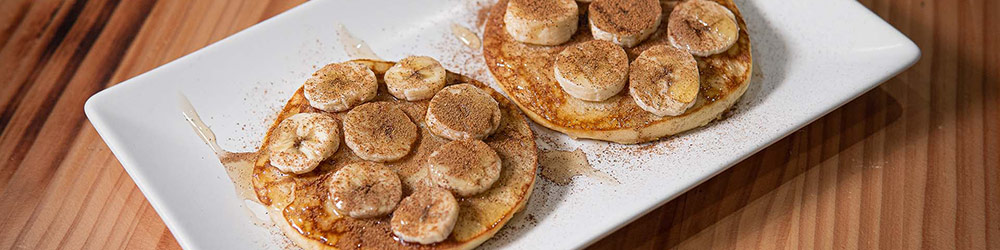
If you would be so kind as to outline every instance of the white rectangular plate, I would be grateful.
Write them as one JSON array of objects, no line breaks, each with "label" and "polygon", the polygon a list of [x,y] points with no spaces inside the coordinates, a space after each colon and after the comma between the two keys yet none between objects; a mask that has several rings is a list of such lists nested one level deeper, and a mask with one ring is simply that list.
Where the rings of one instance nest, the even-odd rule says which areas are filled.
[{"label": "white rectangular plate", "polygon": [[[257,147],[279,108],[318,66],[349,59],[340,44],[336,24],[341,23],[357,37],[367,42],[380,57],[393,61],[410,54],[430,55],[441,60],[446,67],[495,85],[486,72],[480,53],[462,46],[450,32],[451,22],[474,28],[479,3],[458,0],[442,1],[423,0],[419,1],[315,1],[304,4],[207,47],[94,95],[84,107],[89,119],[183,247],[190,249],[236,249],[283,248],[287,243],[270,228],[255,225],[212,151],[204,144],[183,119],[175,93],[184,93],[219,138],[222,147],[231,151],[250,151]],[[576,177],[571,184],[560,186],[541,178],[525,211],[519,214],[493,239],[483,245],[489,248],[572,248],[585,246],[872,88],[914,63],[919,56],[919,49],[910,40],[854,0],[736,0],[751,33],[754,62],[753,82],[732,117],[675,137],[652,144],[625,146],[593,141],[576,141],[535,125],[540,149],[584,149],[595,168],[616,178],[621,184],[608,184],[584,177]]]}]

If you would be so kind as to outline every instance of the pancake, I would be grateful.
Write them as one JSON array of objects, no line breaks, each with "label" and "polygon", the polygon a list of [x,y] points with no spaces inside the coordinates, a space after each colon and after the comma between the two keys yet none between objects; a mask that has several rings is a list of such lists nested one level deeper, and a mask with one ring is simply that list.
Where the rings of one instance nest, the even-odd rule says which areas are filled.
[{"label": "pancake", "polygon": [[[468,197],[458,198],[460,208],[458,221],[450,236],[444,241],[429,245],[402,242],[393,236],[390,227],[390,215],[369,219],[359,219],[338,215],[328,197],[327,179],[338,169],[350,163],[362,161],[345,145],[341,145],[336,153],[311,172],[298,175],[283,173],[269,163],[268,154],[258,154],[253,171],[252,184],[258,198],[268,208],[271,219],[292,242],[305,249],[335,249],[358,248],[393,249],[469,249],[478,246],[499,231],[514,214],[522,209],[531,194],[535,180],[538,155],[533,134],[526,119],[516,107],[499,93],[484,84],[467,77],[447,72],[447,84],[470,83],[490,94],[499,104],[502,114],[501,124],[496,132],[483,140],[498,153],[502,162],[500,177],[492,187],[483,193]],[[394,63],[390,62],[367,60],[353,60],[369,66],[376,74],[380,84],[377,96],[372,101],[388,101],[401,108],[418,127],[419,136],[412,150],[400,160],[384,163],[388,167],[398,173],[403,183],[403,197],[408,196],[415,188],[425,185],[431,185],[427,176],[426,160],[433,150],[449,141],[431,134],[424,120],[429,100],[410,102],[396,99],[389,94],[382,80],[384,74]],[[347,111],[332,113],[310,107],[301,87],[289,100],[268,132],[261,148],[268,148],[272,133],[282,120],[298,113],[307,112],[321,112],[331,115],[341,122]]]},{"label": "pancake", "polygon": [[[705,125],[717,119],[741,97],[749,85],[752,71],[752,61],[749,35],[741,14],[732,0],[714,0],[732,11],[736,16],[740,28],[738,41],[727,51],[707,57],[696,57],[700,74],[700,93],[693,107],[678,116],[657,116],[640,108],[625,90],[601,102],[590,102],[574,98],[561,89],[554,75],[553,66],[557,56],[564,48],[593,39],[586,22],[581,20],[578,30],[568,42],[555,46],[543,46],[520,43],[515,40],[505,31],[503,19],[507,0],[500,0],[491,10],[486,22],[483,38],[483,54],[489,70],[500,86],[528,117],[541,125],[576,138],[587,138],[629,144],[652,141]],[[626,49],[630,60],[634,60],[642,51],[655,45],[665,44],[669,46],[667,26],[664,22],[647,40],[634,47]],[[662,19],[665,23],[676,1],[661,1]],[[579,3],[583,9],[585,3]]]}]

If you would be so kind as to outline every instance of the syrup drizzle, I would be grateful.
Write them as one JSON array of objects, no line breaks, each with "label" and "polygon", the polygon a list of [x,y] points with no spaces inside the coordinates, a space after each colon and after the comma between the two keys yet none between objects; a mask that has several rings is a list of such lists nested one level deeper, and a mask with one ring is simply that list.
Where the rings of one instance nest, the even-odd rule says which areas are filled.
[{"label": "syrup drizzle", "polygon": [[259,203],[251,182],[254,163],[258,152],[243,152],[237,153],[224,150],[218,145],[216,137],[214,133],[202,120],[186,96],[182,94],[178,94],[178,101],[181,112],[185,119],[192,127],[198,135],[216,154],[234,185],[237,195],[243,199]]},{"label": "syrup drizzle", "polygon": [[586,154],[579,148],[573,151],[561,151],[557,150],[551,151],[543,151],[539,158],[539,163],[542,168],[541,174],[545,178],[559,185],[564,185],[569,184],[574,176],[585,176],[596,179],[605,184],[620,184],[620,182],[611,176],[592,167],[588,160]]},{"label": "syrup drizzle", "polygon": [[452,34],[457,38],[465,45],[470,48],[475,49],[479,49],[481,46],[481,41],[477,35],[469,29],[456,23],[452,23],[451,28]]},{"label": "syrup drizzle", "polygon": [[338,23],[336,26],[340,41],[346,54],[353,59],[368,59],[381,60],[364,41],[355,37],[348,31],[344,25]]}]

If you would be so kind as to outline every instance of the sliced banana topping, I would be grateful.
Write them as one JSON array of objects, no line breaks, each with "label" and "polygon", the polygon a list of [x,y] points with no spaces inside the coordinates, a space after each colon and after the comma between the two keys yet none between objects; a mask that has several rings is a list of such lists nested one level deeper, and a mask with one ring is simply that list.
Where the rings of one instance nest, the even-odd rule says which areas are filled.
[{"label": "sliced banana topping", "polygon": [[283,172],[299,174],[309,172],[316,168],[321,162],[336,152],[340,144],[340,136],[337,121],[329,116],[317,113],[299,113],[287,118],[281,122],[273,133],[271,141],[268,148],[271,165]]},{"label": "sliced banana topping", "polygon": [[344,136],[346,144],[357,156],[365,160],[381,162],[397,160],[408,154],[419,135],[416,126],[403,111],[391,103],[387,102],[375,102],[361,105],[348,112],[344,118]]},{"label": "sliced banana topping", "polygon": [[368,162],[359,162],[346,165],[333,174],[329,180],[330,196],[337,211],[353,218],[371,218],[387,214],[393,211],[402,196],[402,188],[400,179],[395,172],[381,164]]},{"label": "sliced banana topping", "polygon": [[726,51],[736,42],[739,36],[739,28],[734,13],[725,7],[713,1],[701,0],[689,0],[677,5],[670,14],[668,25],[668,34],[669,40],[675,47],[683,49],[696,56],[708,56]]},{"label": "sliced banana topping", "polygon": [[509,0],[504,17],[505,29],[513,38],[519,42],[542,45],[557,45],[569,40],[576,31],[579,15],[577,3],[573,0]]},{"label": "sliced banana topping", "polygon": [[431,98],[438,91],[443,88],[446,82],[446,72],[444,68],[438,61],[433,58],[425,56],[410,56],[403,59],[386,71],[384,77],[389,93],[399,99],[403,99],[409,101],[417,101]]},{"label": "sliced banana topping", "polygon": [[392,233],[404,241],[425,244],[436,243],[447,239],[453,230],[458,218],[459,206],[457,201],[449,191],[439,188],[421,188],[401,201],[398,208],[393,214],[390,223]]},{"label": "sliced banana topping", "polygon": [[479,194],[489,189],[499,178],[501,169],[501,160],[498,154],[484,142],[479,140],[456,140],[442,145],[429,156],[428,163],[431,178],[436,184],[453,192],[457,195],[464,197]]},{"label": "sliced banana topping", "polygon": [[595,0],[590,4],[588,12],[589,22],[592,34],[595,39],[610,41],[616,44],[626,47],[634,47],[650,36],[660,25],[662,11],[658,0]]},{"label": "sliced banana topping", "polygon": [[619,46],[605,40],[593,40],[568,47],[558,54],[555,62],[554,71],[555,78],[564,91],[576,98],[588,101],[602,101],[618,93],[626,85],[628,70],[628,58],[626,52]]},{"label": "sliced banana topping", "polygon": [[656,45],[646,50],[631,64],[629,76],[629,88],[630,94],[638,106],[647,111],[659,116],[675,116],[683,114],[687,109],[694,105],[699,89],[699,75],[696,61],[692,55],[686,52],[668,45]]},{"label": "sliced banana topping", "polygon": [[426,115],[426,122],[431,132],[438,136],[453,140],[472,139],[483,139],[493,133],[499,126],[501,119],[501,113],[497,102],[486,92],[471,84],[458,84],[446,87],[437,93],[431,100]]},{"label": "sliced banana topping", "polygon": [[330,112],[340,112],[367,101],[375,97],[378,87],[376,76],[372,70],[363,64],[351,62],[337,63],[329,64],[317,71],[307,80],[304,86],[304,95],[309,101],[310,105],[318,109]]}]

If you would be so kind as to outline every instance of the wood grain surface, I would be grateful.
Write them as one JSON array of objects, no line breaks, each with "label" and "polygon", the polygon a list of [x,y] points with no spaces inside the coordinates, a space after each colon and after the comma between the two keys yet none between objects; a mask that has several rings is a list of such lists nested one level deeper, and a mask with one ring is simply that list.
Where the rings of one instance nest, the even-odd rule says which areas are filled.
[{"label": "wood grain surface", "polygon": [[[1000,249],[1000,89],[1000,0],[864,0],[860,1],[914,40],[924,53],[920,61],[909,70],[594,244],[592,248],[691,249],[717,248],[868,249]],[[153,249],[179,249],[175,240],[82,113],[83,104],[91,94],[191,52],[299,4],[299,0],[282,1],[222,0],[205,1],[105,0],[0,0],[0,160],[0,249]]]}]

